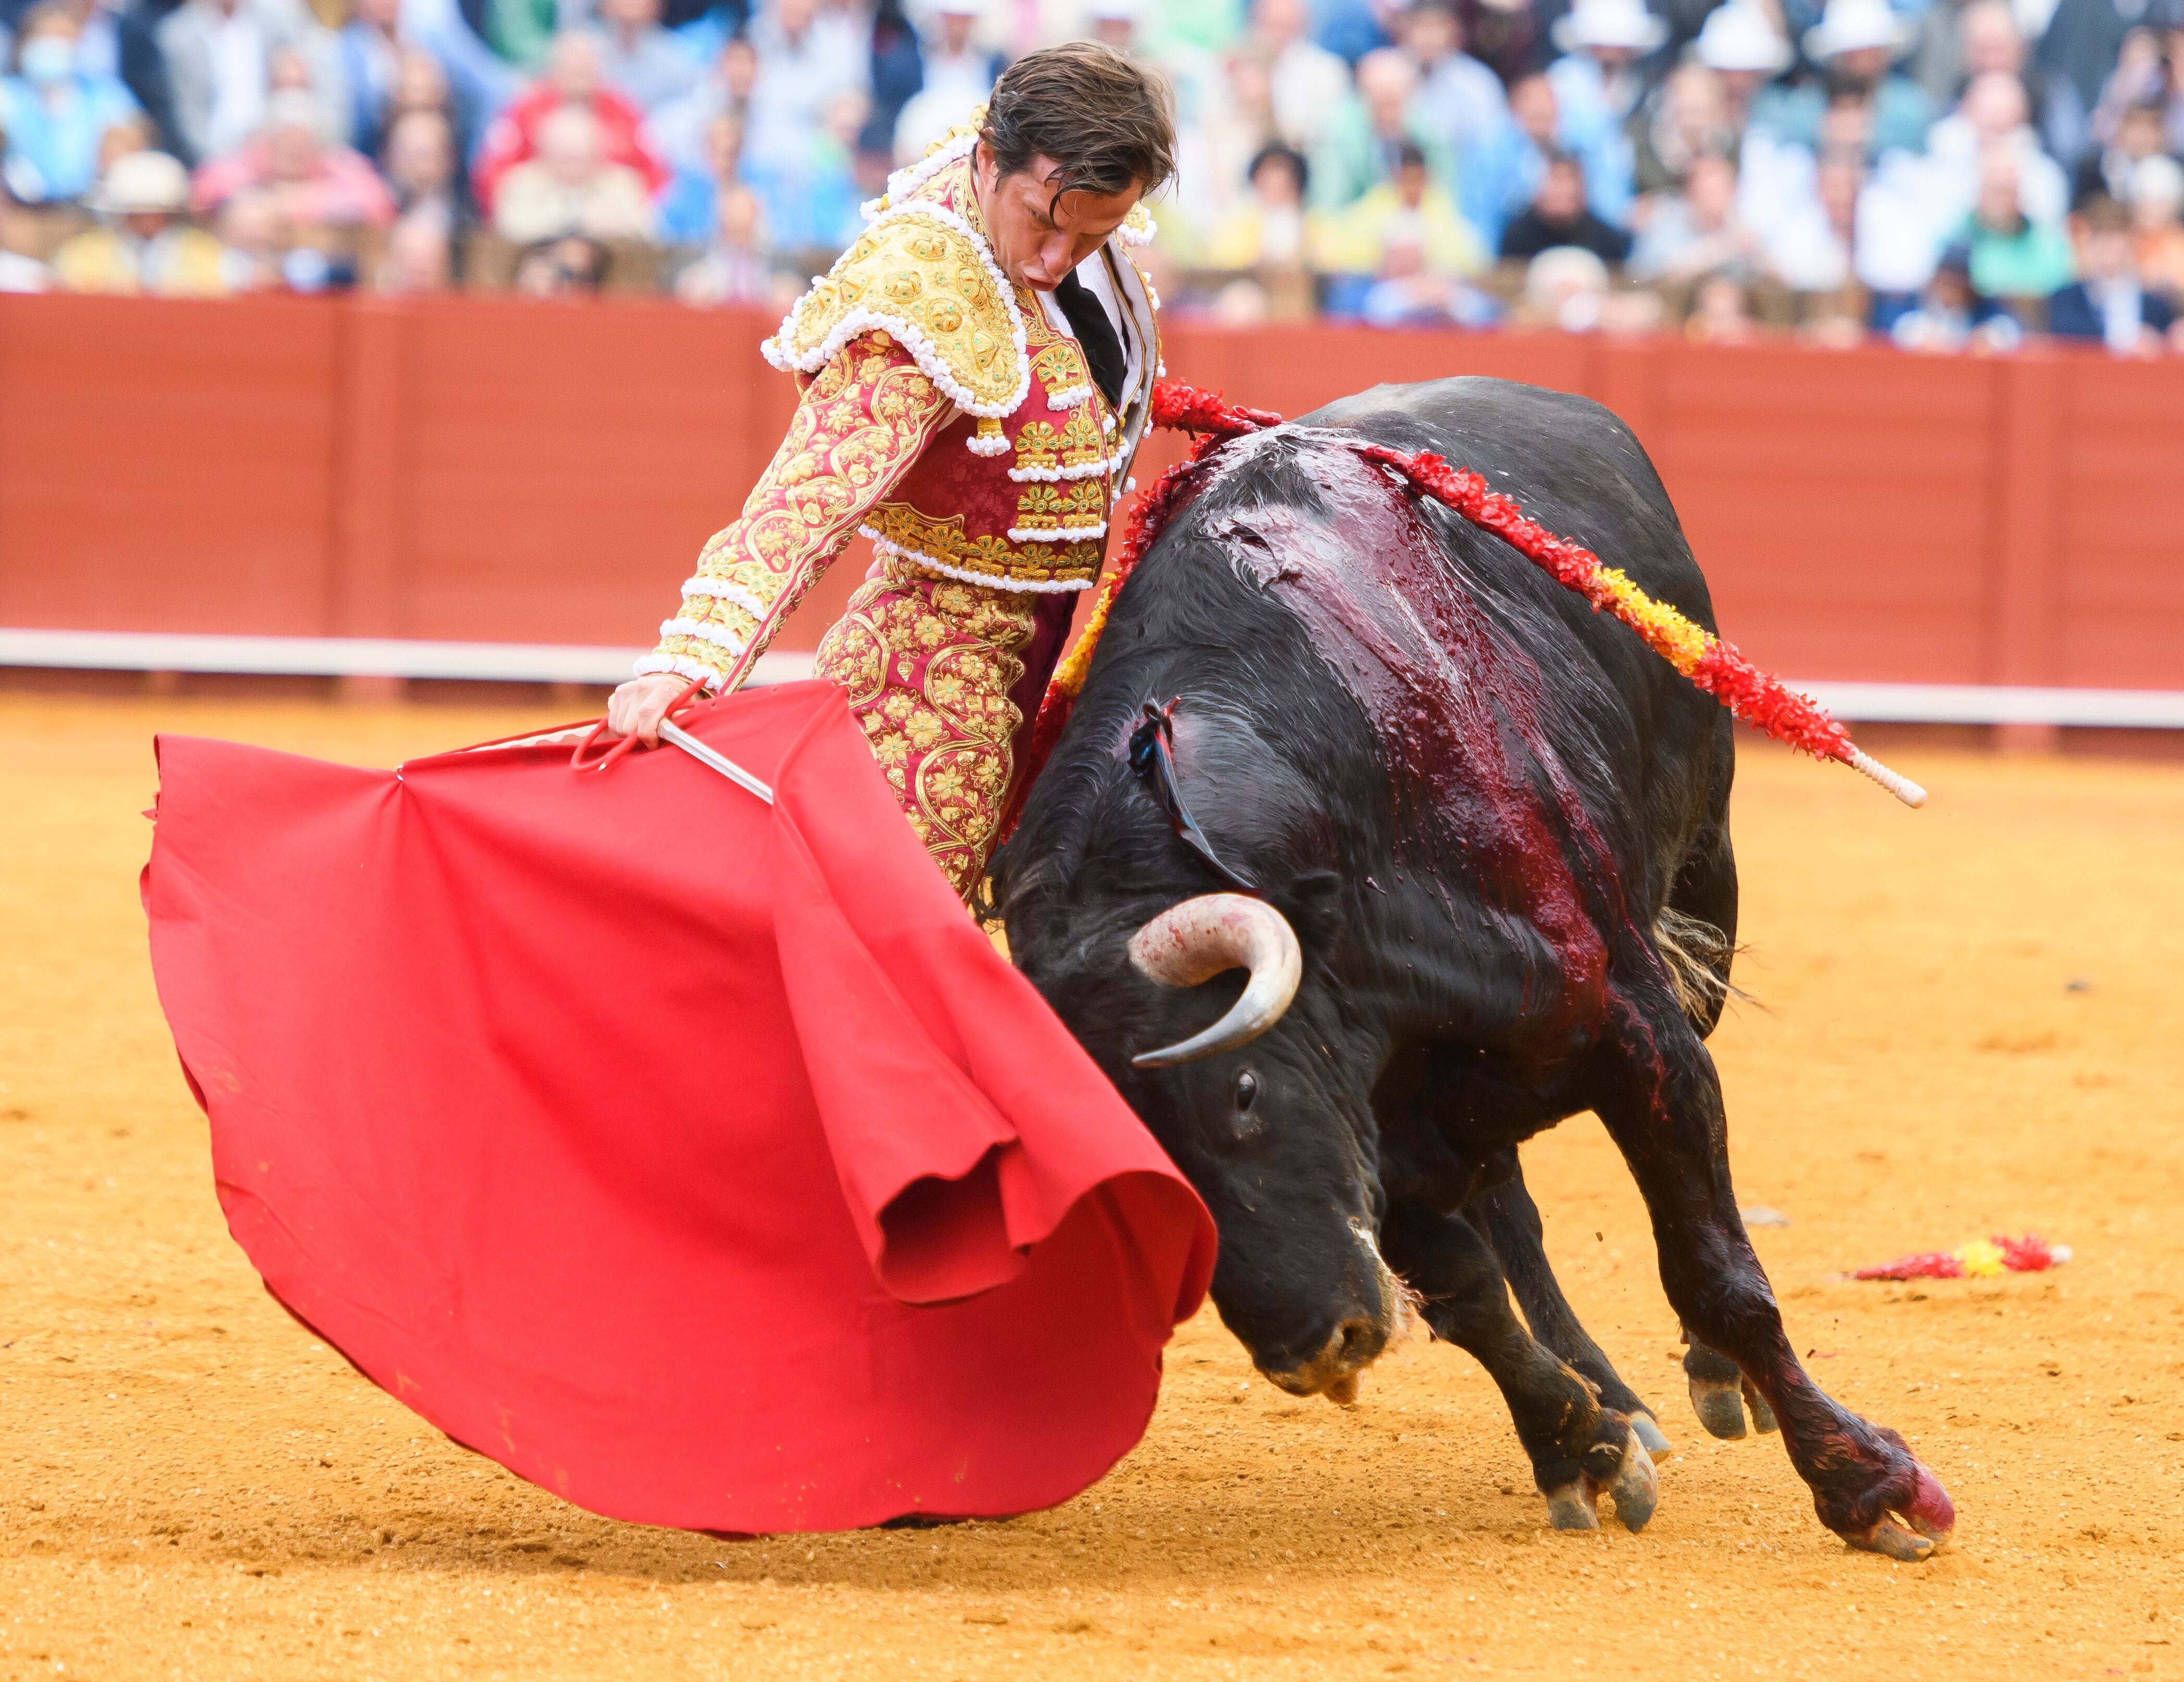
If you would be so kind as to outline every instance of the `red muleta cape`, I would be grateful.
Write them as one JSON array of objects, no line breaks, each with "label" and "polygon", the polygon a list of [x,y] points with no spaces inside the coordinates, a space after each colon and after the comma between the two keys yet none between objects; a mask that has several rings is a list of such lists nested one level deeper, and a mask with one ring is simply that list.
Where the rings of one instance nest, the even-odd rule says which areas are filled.
[{"label": "red muleta cape", "polygon": [[838,690],[816,682],[733,696],[690,714],[687,728],[775,787],[772,808],[677,750],[638,752],[599,775],[572,773],[567,745],[443,754],[381,773],[198,738],[160,737],[157,835],[143,884],[158,989],[192,1087],[209,1115],[218,1192],[231,1230],[276,1297],[373,1380],[455,1439],[572,1502],[624,1520],[742,1534],[854,1528],[907,1513],[998,1517],[1058,1503],[1102,1476],[1143,1434],[1169,1332],[1202,1301],[1216,1243],[1204,1205],[1058,1020],[970,920],[907,827]]}]

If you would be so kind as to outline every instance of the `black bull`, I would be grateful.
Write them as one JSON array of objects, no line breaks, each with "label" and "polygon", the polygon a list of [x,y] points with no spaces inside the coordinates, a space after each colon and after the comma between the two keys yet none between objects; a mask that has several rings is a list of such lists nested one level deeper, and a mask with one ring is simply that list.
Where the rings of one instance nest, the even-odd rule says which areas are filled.
[{"label": "black bull", "polygon": [[[1896,1435],[1841,1408],[1801,1368],[1736,1208],[1719,1083],[1705,1044],[1725,992],[1738,891],[1726,819],[1735,749],[1729,717],[1637,640],[1512,550],[1359,457],[1351,440],[1440,452],[1709,628],[1709,595],[1658,478],[1628,429],[1590,401],[1502,382],[1468,378],[1370,391],[1279,428],[1226,444],[1206,465],[1117,605],[1074,713],[994,870],[1012,954],[1205,1196],[1222,1233],[1214,1300],[1262,1371],[1288,1389],[1347,1397],[1416,1296],[1432,1329],[1477,1356],[1502,1390],[1557,1523],[1589,1524],[1603,1490],[1634,1528],[1652,1510],[1653,1476],[1628,1418],[1641,1406],[1574,1319],[1547,1271],[1515,1158],[1518,1143],[1574,1113],[1596,1111],[1624,1156],[1651,1213],[1665,1291],[1693,1343],[1693,1395],[1712,1429],[1741,1435],[1740,1383],[1763,1426],[1769,1409],[1825,1523],[1858,1545],[1919,1558],[1953,1523],[1947,1497]],[[1256,1037],[1166,1067],[1132,1060],[1201,1032],[1240,1002],[1234,974],[1191,987],[1156,982],[1129,944],[1143,926],[1221,886],[1176,836],[1126,751],[1145,702],[1173,701],[1180,791],[1224,862],[1258,884],[1301,947],[1301,978],[1284,1010]],[[1511,1310],[1511,1280],[1533,1331]]]}]

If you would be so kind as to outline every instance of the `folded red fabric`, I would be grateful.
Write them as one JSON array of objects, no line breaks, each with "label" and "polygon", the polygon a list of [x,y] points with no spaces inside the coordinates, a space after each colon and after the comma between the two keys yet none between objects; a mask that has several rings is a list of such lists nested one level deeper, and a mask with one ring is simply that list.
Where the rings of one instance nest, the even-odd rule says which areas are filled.
[{"label": "folded red fabric", "polygon": [[744,1533],[852,1528],[909,1513],[992,1517],[1054,1504],[1100,1478],[1143,1433],[1169,1332],[1201,1302],[1214,1260],[1213,1226],[1196,1196],[1064,1027],[969,919],[909,830],[838,690],[811,683],[730,697],[690,714],[686,727],[774,786],[772,807],[677,751],[640,752],[595,775],[571,772],[567,745],[460,752],[370,772],[219,741],[162,736],[157,834],[144,884],[157,984],[187,1072],[210,1118],[216,1184],[231,1228],[277,1299],[372,1378],[452,1437],[584,1507],[638,1522]]}]

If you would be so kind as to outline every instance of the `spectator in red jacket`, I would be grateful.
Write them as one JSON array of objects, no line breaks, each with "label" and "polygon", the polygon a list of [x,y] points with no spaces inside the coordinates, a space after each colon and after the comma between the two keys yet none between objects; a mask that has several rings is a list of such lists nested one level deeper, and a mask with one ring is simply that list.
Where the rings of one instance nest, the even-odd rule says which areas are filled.
[{"label": "spectator in red jacket", "polygon": [[670,171],[641,135],[643,115],[632,103],[604,86],[600,44],[596,36],[571,31],[556,37],[541,81],[504,109],[488,128],[473,171],[480,210],[490,219],[498,187],[510,170],[537,155],[539,129],[554,111],[566,104],[588,109],[597,123],[603,162],[630,167],[642,177],[648,193],[656,197],[669,180]]}]

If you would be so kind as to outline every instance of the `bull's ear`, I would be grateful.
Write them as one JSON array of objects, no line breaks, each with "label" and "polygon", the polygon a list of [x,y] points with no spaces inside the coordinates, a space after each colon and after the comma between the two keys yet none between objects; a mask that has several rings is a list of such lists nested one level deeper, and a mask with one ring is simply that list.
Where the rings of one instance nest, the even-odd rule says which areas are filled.
[{"label": "bull's ear", "polygon": [[1300,873],[1278,891],[1268,895],[1269,901],[1289,919],[1306,952],[1324,957],[1339,943],[1344,927],[1341,909],[1343,880],[1338,873],[1323,869]]}]

